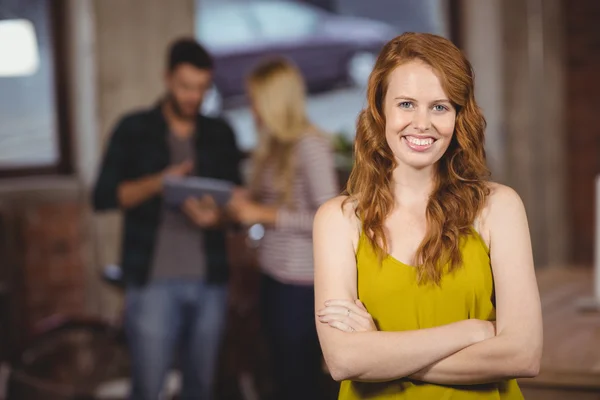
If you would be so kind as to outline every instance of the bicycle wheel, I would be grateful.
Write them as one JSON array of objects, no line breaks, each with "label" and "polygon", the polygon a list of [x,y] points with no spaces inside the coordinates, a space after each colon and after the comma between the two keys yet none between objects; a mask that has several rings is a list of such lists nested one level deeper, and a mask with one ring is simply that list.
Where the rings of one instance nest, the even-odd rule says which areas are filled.
[{"label": "bicycle wheel", "polygon": [[40,335],[23,351],[11,373],[8,386],[8,400],[43,400],[124,399],[127,395],[127,384],[129,373],[129,362],[126,347],[121,332],[109,325],[101,322],[81,321],[70,321]]}]

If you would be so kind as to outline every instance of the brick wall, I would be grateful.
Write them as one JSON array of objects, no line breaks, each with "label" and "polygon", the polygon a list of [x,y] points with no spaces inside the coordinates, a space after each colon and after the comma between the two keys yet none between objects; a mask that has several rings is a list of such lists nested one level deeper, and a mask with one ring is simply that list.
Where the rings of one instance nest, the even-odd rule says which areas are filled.
[{"label": "brick wall", "polygon": [[76,203],[39,204],[23,210],[18,220],[19,240],[22,251],[21,255],[23,298],[21,305],[25,308],[23,326],[28,331],[32,331],[37,323],[48,317],[59,314],[66,315],[81,315],[85,313],[84,270],[82,252],[84,241],[81,220],[81,206]]},{"label": "brick wall", "polygon": [[567,175],[568,207],[570,225],[572,237],[571,258],[575,263],[588,264],[593,262],[594,234],[594,181],[596,174],[600,173],[600,23],[600,0],[564,0],[565,21],[566,71],[566,97],[565,101],[566,111],[567,159],[568,171]]},{"label": "brick wall", "polygon": [[87,207],[83,202],[79,186],[75,180],[46,178],[42,179],[7,181],[0,188],[0,281],[6,288],[3,303],[9,307],[2,311],[0,333],[7,342],[0,343],[0,346],[16,352],[33,332],[42,327],[39,323],[51,317],[89,315],[87,286],[90,257]]}]

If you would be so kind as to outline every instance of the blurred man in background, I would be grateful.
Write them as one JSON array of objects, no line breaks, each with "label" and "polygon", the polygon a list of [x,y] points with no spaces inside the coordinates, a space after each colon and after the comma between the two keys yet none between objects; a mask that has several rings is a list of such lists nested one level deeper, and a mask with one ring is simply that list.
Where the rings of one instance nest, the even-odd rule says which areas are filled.
[{"label": "blurred man in background", "polygon": [[226,305],[226,286],[228,270],[222,212],[210,198],[200,199],[190,198],[178,209],[168,208],[162,199],[164,177],[202,176],[220,179],[240,184],[239,164],[240,156],[231,128],[224,121],[199,115],[199,111],[204,95],[211,86],[213,62],[207,51],[194,40],[184,39],[174,42],[169,51],[165,78],[166,94],[154,108],[129,114],[119,121],[108,145],[94,191],[94,206],[96,210],[121,209],[124,213],[124,232],[122,242],[122,265],[126,291],[126,311],[125,322],[133,363],[132,400],[157,400],[177,350],[181,349],[181,367],[183,382],[181,399],[211,399],[219,346],[224,324]]}]

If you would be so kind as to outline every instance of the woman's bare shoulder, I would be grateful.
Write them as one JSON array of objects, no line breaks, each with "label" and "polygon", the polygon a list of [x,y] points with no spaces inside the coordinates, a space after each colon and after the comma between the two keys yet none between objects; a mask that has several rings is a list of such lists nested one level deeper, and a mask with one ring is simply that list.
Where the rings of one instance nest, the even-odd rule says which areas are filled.
[{"label": "woman's bare shoulder", "polygon": [[356,210],[357,201],[348,195],[339,195],[327,201],[321,205],[318,211],[318,214],[327,216],[330,218],[336,218],[347,223],[352,223],[357,221]]},{"label": "woman's bare shoulder", "polygon": [[490,182],[487,184],[489,189],[489,194],[484,209],[488,214],[498,209],[503,207],[522,203],[520,197],[516,191],[512,188],[508,186],[495,182]]},{"label": "woman's bare shoulder", "polygon": [[333,234],[342,234],[351,232],[353,238],[357,238],[360,231],[360,223],[356,213],[357,201],[352,197],[345,195],[340,195],[329,200],[322,204],[317,212],[315,219],[315,228],[320,227],[329,231]]},{"label": "woman's bare shoulder", "polygon": [[486,202],[477,220],[478,229],[487,243],[490,239],[490,229],[496,224],[495,222],[507,217],[516,212],[519,213],[524,212],[523,202],[517,192],[511,187],[495,182],[488,182],[489,193]]}]

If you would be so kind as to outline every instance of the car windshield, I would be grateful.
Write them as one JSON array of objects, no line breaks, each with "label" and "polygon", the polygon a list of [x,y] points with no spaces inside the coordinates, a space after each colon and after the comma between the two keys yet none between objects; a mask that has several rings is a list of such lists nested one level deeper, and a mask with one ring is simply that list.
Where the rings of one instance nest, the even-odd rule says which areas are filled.
[{"label": "car windshield", "polygon": [[203,7],[202,11],[198,13],[196,32],[197,38],[209,47],[223,47],[244,45],[248,43],[256,41],[258,34],[258,30],[255,23],[245,7],[241,7],[235,4],[225,4]]}]

